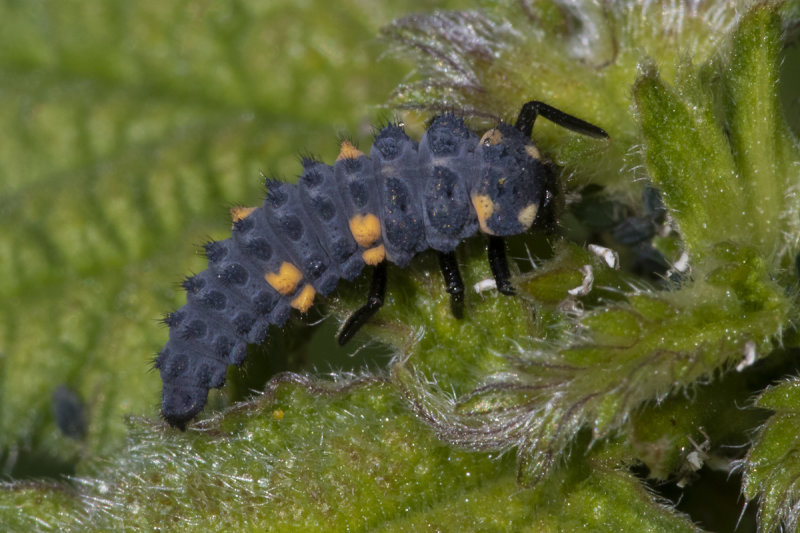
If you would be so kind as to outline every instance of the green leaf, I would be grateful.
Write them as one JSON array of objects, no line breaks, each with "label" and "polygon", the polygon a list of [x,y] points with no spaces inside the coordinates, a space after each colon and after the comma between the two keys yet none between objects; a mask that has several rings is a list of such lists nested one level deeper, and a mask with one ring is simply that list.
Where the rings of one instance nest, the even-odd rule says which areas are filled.
[{"label": "green leaf", "polygon": [[800,379],[791,378],[766,390],[756,401],[756,405],[776,412],[762,427],[747,455],[740,463],[744,473],[743,493],[748,501],[758,499],[759,513],[759,531],[775,531],[781,528],[790,531],[797,529],[799,518],[797,503],[800,498],[800,459],[800,436],[797,431],[800,420]]},{"label": "green leaf", "polygon": [[785,213],[790,207],[786,201],[786,191],[791,188],[794,174],[792,166],[799,161],[798,150],[783,116],[778,97],[778,83],[780,55],[782,49],[780,19],[774,10],[762,5],[743,18],[740,28],[734,33],[731,55],[724,78],[726,91],[725,106],[731,149],[736,161],[739,181],[748,203],[746,211],[741,214],[753,227],[756,242],[766,252],[772,251],[788,229],[785,220],[775,217],[773,213]]},{"label": "green leaf", "polygon": [[718,69],[724,96],[719,95],[714,82],[692,73],[692,65],[684,64],[675,88],[665,84],[653,66],[648,66],[633,88],[647,148],[646,159],[655,183],[660,187],[691,253],[700,255],[712,243],[728,240],[759,248],[764,254],[787,251],[787,246],[795,248],[793,235],[796,231],[794,197],[789,193],[800,157],[800,153],[782,116],[777,91],[780,38],[780,22],[773,8],[762,6],[748,12],[733,35],[730,51],[721,52]]},{"label": "green leaf", "polygon": [[[665,398],[671,392],[712,376],[716,369],[741,362],[750,351],[756,359],[772,351],[772,337],[778,335],[789,317],[791,303],[767,277],[763,264],[755,260],[752,250],[746,267],[728,261],[746,253],[731,245],[715,251],[719,266],[705,279],[671,292],[625,291],[626,278],[587,252],[565,245],[547,267],[520,278],[519,286],[537,297],[539,284],[549,284],[544,303],[552,304],[550,295],[560,290],[561,300],[550,319],[544,319],[525,336],[517,338],[515,350],[505,352],[499,369],[481,381],[471,393],[452,399],[448,391],[454,390],[445,371],[437,372],[433,384],[424,369],[425,352],[407,357],[412,370],[396,364],[393,373],[419,414],[430,421],[440,437],[464,448],[493,450],[517,447],[521,479],[527,484],[543,481],[561,461],[581,428],[592,427],[594,439],[602,439],[621,427],[642,403]],[[577,272],[589,266],[599,287],[580,300],[591,307],[583,312],[568,291],[571,285],[554,278],[553,272]],[[469,345],[479,353],[497,360],[491,346],[504,342],[499,333],[493,342]],[[623,300],[611,304],[603,296],[611,292]],[[542,323],[547,324],[548,334],[542,335]]]},{"label": "green leaf", "polygon": [[77,516],[79,502],[78,493],[71,488],[61,484],[42,482],[18,482],[14,483],[2,482],[0,486],[0,521],[7,531],[49,531],[63,529],[68,522],[67,515]]},{"label": "green leaf", "polygon": [[[148,371],[153,357],[166,340],[167,332],[156,320],[185,301],[177,283],[183,275],[206,268],[195,247],[211,236],[222,239],[229,231],[228,206],[259,202],[264,194],[260,170],[294,176],[300,171],[297,154],[306,151],[332,157],[337,149],[336,134],[344,129],[367,135],[356,126],[379,115],[375,109],[404,71],[398,61],[376,61],[384,50],[375,40],[376,28],[401,12],[394,8],[356,1],[320,9],[321,3],[259,2],[104,2],[100,4],[54,2],[4,2],[0,8],[4,31],[0,32],[0,123],[8,134],[0,147],[0,293],[0,455],[4,473],[22,476],[73,472],[81,458],[119,448],[127,431],[122,416],[133,413],[156,416],[160,384],[157,374]],[[89,415],[86,439],[77,442],[61,433],[53,416],[52,395],[62,383],[75,390]]]},{"label": "green leaf", "polygon": [[[753,235],[747,220],[742,214],[746,212],[744,194],[736,182],[734,163],[724,132],[717,124],[712,109],[704,105],[710,96],[697,78],[689,75],[684,78],[680,95],[663,82],[654,68],[648,68],[633,89],[642,118],[642,126],[647,145],[647,160],[656,185],[662,189],[665,201],[676,218],[680,231],[690,251],[696,253],[705,246],[728,235],[736,235],[747,243],[752,242]],[[726,206],[720,209],[719,198],[726,198]]]},{"label": "green leaf", "polygon": [[[592,530],[655,531],[699,531],[691,522],[657,502],[630,474],[616,468],[613,454],[599,452],[577,461],[569,471],[536,490],[521,491],[517,486],[512,457],[456,451],[434,438],[425,424],[411,415],[393,387],[375,378],[352,378],[337,384],[286,375],[262,398],[221,415],[188,432],[177,434],[142,420],[132,420],[131,445],[96,478],[80,480],[85,508],[78,501],[64,502],[45,489],[27,492],[45,500],[48,505],[63,504],[59,527],[79,527],[94,530],[121,529],[215,529],[222,523],[226,529],[264,531],[330,531],[349,530],[408,531],[436,524],[447,530],[561,531],[581,526]],[[0,492],[0,519],[5,520],[8,507],[16,493]]]}]

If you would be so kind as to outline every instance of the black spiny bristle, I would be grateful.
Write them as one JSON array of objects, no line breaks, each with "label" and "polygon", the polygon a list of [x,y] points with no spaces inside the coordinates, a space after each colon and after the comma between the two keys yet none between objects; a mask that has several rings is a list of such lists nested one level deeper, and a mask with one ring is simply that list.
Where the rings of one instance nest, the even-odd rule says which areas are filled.
[{"label": "black spiny bristle", "polygon": [[218,241],[210,241],[203,246],[204,248],[205,254],[210,264],[217,262],[223,258],[227,253],[227,248]]},{"label": "black spiny bristle", "polygon": [[313,188],[317,186],[322,182],[323,178],[317,166],[323,164],[313,159],[303,159],[302,163],[304,171],[297,182],[309,188]]},{"label": "black spiny bristle", "polygon": [[299,154],[300,163],[304,170],[310,168],[319,164],[324,164],[320,158],[311,153],[306,152]]},{"label": "black spiny bristle", "polygon": [[179,310],[174,312],[168,313],[164,315],[161,321],[169,327],[173,327],[179,324],[183,318],[183,314]]},{"label": "black spiny bristle", "polygon": [[400,138],[407,137],[402,123],[395,121],[390,121],[380,127],[374,137],[382,136],[396,138]]},{"label": "black spiny bristle", "polygon": [[267,192],[266,201],[270,203],[273,208],[277,208],[284,204],[287,199],[287,195],[284,189],[285,183],[275,178],[268,177],[265,181]]},{"label": "black spiny bristle", "polygon": [[185,279],[181,284],[181,285],[187,293],[196,293],[200,290],[205,286],[205,281],[197,276],[190,276]]},{"label": "black spiny bristle", "polygon": [[233,232],[246,233],[254,227],[254,220],[250,217],[246,217],[236,220],[233,224]]}]

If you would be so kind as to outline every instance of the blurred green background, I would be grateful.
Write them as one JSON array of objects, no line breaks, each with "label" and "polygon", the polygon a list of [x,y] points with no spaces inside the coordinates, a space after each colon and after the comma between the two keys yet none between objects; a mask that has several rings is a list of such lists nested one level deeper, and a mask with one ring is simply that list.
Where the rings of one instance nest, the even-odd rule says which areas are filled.
[{"label": "blurred green background", "polygon": [[[394,87],[414,70],[412,64],[394,58],[378,37],[378,28],[409,12],[469,6],[468,1],[410,1],[398,3],[351,0],[334,3],[319,1],[55,1],[3,0],[0,7],[0,299],[0,474],[18,479],[79,473],[87,459],[112,453],[124,443],[126,414],[157,418],[161,379],[149,366],[168,335],[158,318],[186,301],[178,285],[183,276],[206,268],[197,245],[229,235],[229,206],[259,204],[263,197],[262,173],[294,180],[300,171],[299,154],[313,154],[330,162],[337,152],[337,138],[345,134],[368,146],[373,126],[394,114],[382,107]],[[287,367],[341,368],[354,363],[349,350],[332,349],[333,320],[323,328],[310,328],[324,345],[304,352],[322,354],[322,363],[295,354],[292,361],[256,357],[230,389],[241,397],[268,372]],[[278,353],[280,338],[266,347]]]}]

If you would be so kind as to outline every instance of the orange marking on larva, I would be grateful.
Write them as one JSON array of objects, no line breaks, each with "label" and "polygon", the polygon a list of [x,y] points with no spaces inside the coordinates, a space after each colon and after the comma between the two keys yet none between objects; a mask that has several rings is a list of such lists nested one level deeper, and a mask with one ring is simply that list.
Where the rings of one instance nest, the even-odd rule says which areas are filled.
[{"label": "orange marking on larva", "polygon": [[336,160],[351,159],[356,159],[364,154],[354,146],[351,142],[347,141],[343,141],[340,146],[340,152]]},{"label": "orange marking on larva", "polygon": [[542,159],[540,153],[537,148],[533,145],[527,145],[525,148],[526,153],[531,157],[534,159],[538,160]]},{"label": "orange marking on larva", "polygon": [[352,234],[357,243],[363,248],[368,248],[377,241],[381,234],[380,221],[376,215],[370,213],[363,215],[354,215],[349,221],[349,226]]},{"label": "orange marking on larva", "polygon": [[382,243],[381,245],[365,250],[362,254],[362,258],[366,264],[373,266],[378,264],[385,259],[385,247]]},{"label": "orange marking on larva", "polygon": [[480,143],[485,145],[490,146],[498,144],[503,141],[503,136],[501,132],[496,127],[487,131],[480,139]]},{"label": "orange marking on larva", "polygon": [[303,276],[300,270],[289,262],[283,262],[278,273],[266,273],[264,277],[267,282],[278,292],[283,295],[288,295],[292,293]]},{"label": "orange marking on larva", "polygon": [[233,206],[230,210],[231,217],[234,223],[245,218],[258,208],[256,207]]},{"label": "orange marking on larva", "polygon": [[538,211],[538,205],[532,203],[520,210],[518,214],[517,218],[521,225],[526,228],[530,228],[535,218]]},{"label": "orange marking on larva", "polygon": [[273,419],[277,421],[279,421],[283,419],[285,415],[284,411],[281,409],[275,409],[273,412]]},{"label": "orange marking on larva", "polygon": [[492,236],[493,232],[488,227],[486,223],[487,221],[492,215],[494,211],[494,204],[488,195],[472,194],[471,197],[472,202],[477,215],[481,231]]},{"label": "orange marking on larva", "polygon": [[313,303],[316,292],[314,288],[309,284],[306,284],[297,296],[292,300],[290,306],[304,313],[310,308]]}]

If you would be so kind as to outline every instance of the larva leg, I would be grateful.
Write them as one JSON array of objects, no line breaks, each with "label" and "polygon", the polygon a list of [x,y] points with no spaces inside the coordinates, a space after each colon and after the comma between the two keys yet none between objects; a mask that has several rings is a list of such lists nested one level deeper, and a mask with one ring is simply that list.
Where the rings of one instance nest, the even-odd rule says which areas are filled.
[{"label": "larva leg", "polygon": [[451,296],[451,310],[455,318],[459,319],[463,318],[464,286],[454,252],[438,252],[439,261],[442,274],[446,284],[446,290]]},{"label": "larva leg", "polygon": [[489,235],[488,257],[491,270],[496,281],[497,289],[500,292],[507,295],[515,295],[515,290],[510,281],[510,276],[506,254],[504,239],[501,237]]},{"label": "larva leg", "polygon": [[596,126],[541,102],[537,101],[531,101],[524,104],[515,124],[516,128],[524,133],[527,137],[531,136],[533,126],[536,118],[540,115],[554,123],[570,130],[586,135],[599,138],[607,138],[608,134],[602,129]]},{"label": "larva leg", "polygon": [[386,261],[382,261],[374,267],[372,281],[367,301],[367,303],[356,311],[347,319],[338,336],[338,341],[339,345],[345,345],[353,336],[378,310],[383,304],[385,299],[387,278],[386,269]]}]

